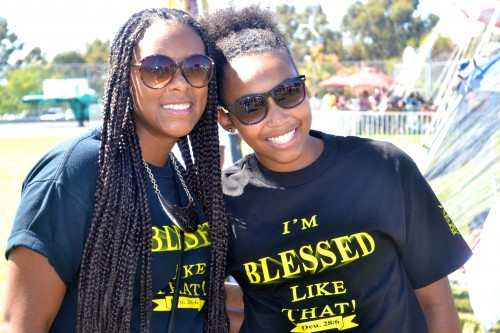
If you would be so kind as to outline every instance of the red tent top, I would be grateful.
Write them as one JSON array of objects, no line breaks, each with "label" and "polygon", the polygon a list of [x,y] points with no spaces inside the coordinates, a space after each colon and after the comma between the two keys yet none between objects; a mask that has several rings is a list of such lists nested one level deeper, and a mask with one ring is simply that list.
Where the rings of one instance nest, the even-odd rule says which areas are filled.
[{"label": "red tent top", "polygon": [[334,76],[326,80],[319,82],[318,87],[339,86],[348,86],[354,88],[366,87],[377,88],[389,88],[394,81],[393,77],[385,73],[380,71],[373,67],[365,67],[360,71],[354,74],[348,76],[344,75]]}]

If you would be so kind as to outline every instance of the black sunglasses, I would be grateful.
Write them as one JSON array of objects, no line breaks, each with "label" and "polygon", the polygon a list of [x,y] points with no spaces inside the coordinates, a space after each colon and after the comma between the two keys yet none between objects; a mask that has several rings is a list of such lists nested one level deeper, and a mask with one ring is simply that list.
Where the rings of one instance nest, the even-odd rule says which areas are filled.
[{"label": "black sunglasses", "polygon": [[161,55],[151,55],[142,59],[136,64],[131,64],[131,66],[138,66],[141,74],[141,79],[146,86],[153,89],[160,89],[167,86],[175,74],[176,71],[180,66],[183,76],[190,85],[194,87],[199,88],[206,86],[212,78],[215,66],[213,60],[208,56],[199,54],[195,54],[186,58],[180,62],[175,61],[167,56]]},{"label": "black sunglasses", "polygon": [[299,105],[305,98],[306,91],[305,88],[305,75],[300,75],[296,77],[287,79],[265,93],[248,95],[241,98],[231,105],[226,107],[219,106],[224,113],[233,113],[243,125],[252,125],[261,122],[266,116],[268,111],[267,100],[268,97],[272,97],[275,102],[282,108],[289,109]]}]

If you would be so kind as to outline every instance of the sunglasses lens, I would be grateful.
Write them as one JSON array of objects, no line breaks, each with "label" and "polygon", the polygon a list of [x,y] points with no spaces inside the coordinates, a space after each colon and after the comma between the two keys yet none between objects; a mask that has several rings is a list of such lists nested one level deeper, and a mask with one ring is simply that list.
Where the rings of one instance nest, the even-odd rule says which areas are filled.
[{"label": "sunglasses lens", "polygon": [[149,87],[154,89],[158,89],[164,87],[168,84],[172,77],[175,72],[176,67],[174,62],[168,58],[164,56],[158,55],[154,55],[145,58],[142,60],[140,68],[141,76],[144,83]]},{"label": "sunglasses lens", "polygon": [[214,65],[213,61],[208,56],[202,55],[192,55],[184,60],[182,66],[182,71],[186,81],[194,87],[203,87],[207,85],[212,77],[213,73]]},{"label": "sunglasses lens", "polygon": [[260,95],[254,95],[252,96],[248,96],[241,99],[231,106],[232,112],[234,113],[241,123],[248,125],[254,124],[259,122],[265,118],[266,112],[266,101],[264,96]]},{"label": "sunglasses lens", "polygon": [[280,107],[289,109],[299,105],[305,98],[305,83],[304,85],[305,76],[301,75],[299,77],[288,79],[278,85],[268,92],[263,94],[257,94],[244,97],[227,107],[228,111],[236,115],[236,116],[240,122],[246,125],[250,125],[257,124],[265,118],[267,113],[267,107],[266,98],[271,96]]},{"label": "sunglasses lens", "polygon": [[304,100],[305,96],[305,86],[303,81],[298,78],[293,78],[285,81],[279,85],[274,88],[271,93],[275,101],[280,107],[285,108],[292,108],[300,104]]}]

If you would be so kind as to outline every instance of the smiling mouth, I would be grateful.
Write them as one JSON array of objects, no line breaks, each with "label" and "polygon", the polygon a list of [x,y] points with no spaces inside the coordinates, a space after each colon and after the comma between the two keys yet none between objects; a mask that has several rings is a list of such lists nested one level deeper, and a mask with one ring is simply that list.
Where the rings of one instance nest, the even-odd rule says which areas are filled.
[{"label": "smiling mouth", "polygon": [[293,137],[295,133],[295,129],[293,130],[280,136],[267,138],[266,141],[277,144],[284,144],[289,142]]},{"label": "smiling mouth", "polygon": [[160,106],[164,109],[184,110],[189,109],[191,105],[188,103],[184,103],[182,104],[165,104]]}]

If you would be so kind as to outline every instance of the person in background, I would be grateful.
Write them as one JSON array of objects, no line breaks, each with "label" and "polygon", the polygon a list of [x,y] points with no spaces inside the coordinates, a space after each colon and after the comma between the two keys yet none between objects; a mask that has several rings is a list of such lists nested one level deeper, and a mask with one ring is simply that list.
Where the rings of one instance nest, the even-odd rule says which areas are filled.
[{"label": "person in background", "polygon": [[322,108],[326,110],[332,110],[337,107],[336,106],[337,99],[335,95],[331,92],[330,91],[326,91],[322,98],[321,103]]},{"label": "person in background", "polygon": [[[119,30],[111,45],[109,69],[103,99],[103,126],[53,148],[35,165],[24,182],[21,199],[6,249],[7,267],[7,290],[4,314],[4,332],[228,332],[224,290],[227,226],[220,178],[216,83],[212,58],[213,44],[202,27],[186,13],[173,9],[146,9],[131,16]],[[182,156],[182,165],[171,152],[177,142]]]},{"label": "person in background", "polygon": [[388,107],[389,100],[388,95],[386,89],[382,88],[379,92],[379,96],[377,106],[378,111],[383,113],[387,111]]},{"label": "person in background", "polygon": [[311,106],[311,110],[313,111],[320,110],[321,108],[322,103],[321,99],[319,99],[317,91],[314,89],[310,89],[310,99],[309,101]]},{"label": "person in background", "polygon": [[344,91],[342,91],[344,90],[340,91],[337,97],[337,103],[336,105],[338,110],[344,111],[350,109]]},{"label": "person in background", "polygon": [[369,111],[373,110],[374,104],[374,100],[372,96],[371,97],[369,93],[367,90],[363,90],[360,95],[359,100],[359,107],[360,111]]},{"label": "person in background", "polygon": [[223,171],[223,188],[229,220],[229,241],[227,272],[235,278],[243,292],[244,318],[240,332],[296,332],[300,331],[412,333],[433,332],[460,332],[461,328],[447,276],[461,266],[471,255],[471,251],[411,158],[392,144],[355,137],[340,137],[311,130],[311,109],[305,83],[307,78],[299,72],[274,13],[257,5],[251,5],[237,10],[233,7],[217,11],[201,20],[216,43],[215,59],[220,102],[219,121],[226,130],[235,129],[255,151]]}]

